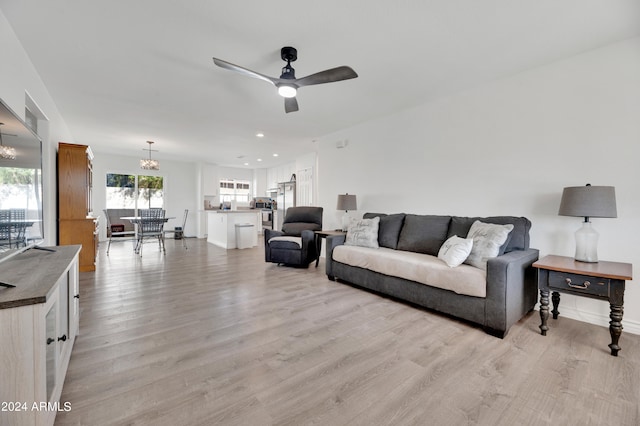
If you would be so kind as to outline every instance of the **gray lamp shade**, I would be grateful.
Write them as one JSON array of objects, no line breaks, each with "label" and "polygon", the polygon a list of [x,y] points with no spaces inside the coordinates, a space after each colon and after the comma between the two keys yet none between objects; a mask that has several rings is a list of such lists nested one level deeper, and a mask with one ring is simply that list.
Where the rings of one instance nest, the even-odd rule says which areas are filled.
[{"label": "gray lamp shade", "polygon": [[357,210],[356,195],[350,194],[339,194],[338,197],[336,210],[341,210],[348,211],[351,210]]},{"label": "gray lamp shade", "polygon": [[592,186],[588,184],[586,186],[572,187],[568,187],[564,188],[558,214],[563,216],[612,218],[616,218],[617,214],[615,194],[615,188],[611,186]]}]

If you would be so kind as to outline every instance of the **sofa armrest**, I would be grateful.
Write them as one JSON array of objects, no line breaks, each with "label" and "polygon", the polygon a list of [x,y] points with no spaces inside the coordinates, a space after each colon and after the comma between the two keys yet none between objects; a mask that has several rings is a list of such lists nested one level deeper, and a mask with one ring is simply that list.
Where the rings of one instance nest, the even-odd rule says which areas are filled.
[{"label": "sofa armrest", "polygon": [[326,237],[326,242],[325,246],[326,252],[326,257],[325,261],[326,267],[326,273],[330,280],[334,279],[333,269],[333,265],[332,252],[336,246],[343,245],[346,239],[346,235],[334,235]]},{"label": "sofa armrest", "polygon": [[537,285],[536,272],[532,265],[539,258],[539,250],[530,248],[525,250],[516,250],[491,259],[487,263],[487,290],[485,310],[485,326],[503,337],[511,326],[534,307],[537,299]]}]

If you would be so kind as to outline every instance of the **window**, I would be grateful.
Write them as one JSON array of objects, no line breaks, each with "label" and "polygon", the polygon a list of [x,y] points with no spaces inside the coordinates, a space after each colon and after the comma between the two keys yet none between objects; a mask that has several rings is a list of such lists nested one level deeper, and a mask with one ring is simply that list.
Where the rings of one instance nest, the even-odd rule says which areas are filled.
[{"label": "window", "polygon": [[164,193],[163,188],[163,177],[159,176],[154,176],[119,174],[113,174],[109,173],[106,177],[106,208],[121,209],[127,208],[131,209],[164,208],[163,197]]},{"label": "window", "polygon": [[138,176],[138,208],[163,208],[163,177],[159,176]]},{"label": "window", "polygon": [[234,200],[241,203],[248,203],[250,199],[250,182],[230,179],[224,179],[220,181],[220,196],[221,202],[229,202]]}]

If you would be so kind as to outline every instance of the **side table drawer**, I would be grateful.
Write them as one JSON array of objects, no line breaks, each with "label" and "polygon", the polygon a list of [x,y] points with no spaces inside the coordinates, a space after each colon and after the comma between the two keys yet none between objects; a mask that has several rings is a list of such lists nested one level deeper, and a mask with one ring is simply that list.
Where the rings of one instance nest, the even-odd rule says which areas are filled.
[{"label": "side table drawer", "polygon": [[609,297],[610,293],[610,279],[606,278],[601,278],[585,275],[581,275],[562,272],[549,271],[548,278],[548,285],[551,289],[555,289],[587,294],[605,297]]}]

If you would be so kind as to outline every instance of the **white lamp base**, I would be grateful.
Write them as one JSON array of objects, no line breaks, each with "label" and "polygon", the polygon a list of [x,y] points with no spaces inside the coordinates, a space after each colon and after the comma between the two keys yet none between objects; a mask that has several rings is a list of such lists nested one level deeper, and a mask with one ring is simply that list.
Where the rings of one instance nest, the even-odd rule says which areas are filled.
[{"label": "white lamp base", "polygon": [[575,232],[576,244],[575,260],[583,262],[587,262],[594,263],[598,262],[597,251],[597,246],[599,234],[592,226],[591,222],[583,222],[582,227]]},{"label": "white lamp base", "polygon": [[349,224],[350,224],[350,219],[351,219],[347,211],[345,211],[345,213],[342,218],[342,230],[343,232],[347,232]]}]

